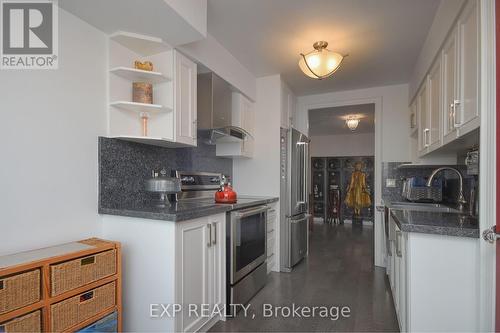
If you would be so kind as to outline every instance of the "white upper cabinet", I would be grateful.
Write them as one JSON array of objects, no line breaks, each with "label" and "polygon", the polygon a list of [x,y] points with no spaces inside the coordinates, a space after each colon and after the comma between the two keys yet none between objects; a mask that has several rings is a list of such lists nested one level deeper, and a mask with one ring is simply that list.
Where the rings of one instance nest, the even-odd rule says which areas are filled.
[{"label": "white upper cabinet", "polygon": [[[110,36],[109,45],[109,87],[108,136],[125,140],[166,147],[183,147],[196,146],[197,118],[197,65],[192,61],[157,38],[129,33],[120,33]],[[152,84],[152,104],[133,102],[132,89],[133,82],[143,82]],[[138,60],[142,62],[149,61],[153,63],[153,71],[136,70],[133,63]]]},{"label": "white upper cabinet", "polygon": [[296,104],[296,97],[287,85],[282,82],[281,101],[281,127],[285,128],[289,128],[293,126]]},{"label": "white upper cabinet", "polygon": [[442,84],[441,59],[439,56],[431,68],[428,77],[428,82],[427,86],[428,92],[428,98],[429,100],[427,113],[429,129],[427,136],[428,152],[433,151],[441,145],[441,125],[442,103]]},{"label": "white upper cabinet", "polygon": [[197,143],[196,135],[197,131],[197,65],[192,61],[177,51],[174,51],[174,69],[175,73],[174,90],[174,106],[176,122],[176,136],[175,141],[184,144],[196,147]]},{"label": "white upper cabinet", "polygon": [[418,156],[421,157],[440,148],[474,130],[480,127],[479,88],[480,73],[479,68],[479,36],[480,32],[479,21],[479,0],[469,0],[457,18],[457,22],[453,27],[438,54],[412,104],[416,104],[418,123]]},{"label": "white upper cabinet", "polygon": [[252,158],[254,150],[254,127],[255,129],[254,122],[255,117],[254,108],[254,103],[252,102],[242,94],[238,92],[232,92],[232,125],[243,129],[251,135],[246,136],[244,140],[240,142],[218,142],[216,146],[216,155],[222,157],[237,157]]},{"label": "white upper cabinet", "polygon": [[419,91],[416,98],[417,112],[419,133],[418,134],[418,150],[420,155],[425,154],[429,145],[430,119],[429,121],[428,112],[427,83],[428,82],[424,82]]},{"label": "white upper cabinet", "polygon": [[458,40],[457,31],[455,28],[448,38],[443,48],[442,53],[443,79],[443,101],[444,105],[443,110],[443,145],[457,138],[457,131],[455,127],[456,106],[458,102],[458,46]]},{"label": "white upper cabinet", "polygon": [[455,121],[460,136],[469,132],[479,126],[479,60],[479,9],[477,0],[470,0],[467,5],[458,21],[458,31],[460,50],[460,66],[459,91],[460,95],[458,103],[456,107],[456,117]]}]

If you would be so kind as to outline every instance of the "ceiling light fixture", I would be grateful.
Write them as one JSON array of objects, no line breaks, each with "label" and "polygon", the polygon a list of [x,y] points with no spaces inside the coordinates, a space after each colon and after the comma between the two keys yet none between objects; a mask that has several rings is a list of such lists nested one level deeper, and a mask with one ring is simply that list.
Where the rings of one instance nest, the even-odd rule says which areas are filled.
[{"label": "ceiling light fixture", "polygon": [[314,50],[306,54],[300,54],[299,66],[304,74],[312,78],[321,80],[330,76],[338,70],[345,56],[327,49],[328,43],[325,41],[318,41],[313,44]]},{"label": "ceiling light fixture", "polygon": [[357,128],[359,124],[360,120],[358,117],[354,116],[348,116],[348,117],[346,120],[346,124],[348,128],[352,131],[355,131]]}]

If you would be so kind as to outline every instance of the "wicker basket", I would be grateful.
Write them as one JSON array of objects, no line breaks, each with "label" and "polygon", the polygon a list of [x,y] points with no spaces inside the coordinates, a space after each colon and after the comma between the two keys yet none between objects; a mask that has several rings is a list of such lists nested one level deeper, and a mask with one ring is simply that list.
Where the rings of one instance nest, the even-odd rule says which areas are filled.
[{"label": "wicker basket", "polygon": [[0,277],[0,314],[8,312],[34,303],[40,301],[40,292],[41,288],[40,279],[40,269],[29,271],[5,277]]},{"label": "wicker basket", "polygon": [[116,293],[115,282],[110,283],[79,295],[70,298],[55,304],[51,306],[51,331],[58,332],[68,329],[115,305],[116,303]]},{"label": "wicker basket", "polygon": [[56,296],[68,291],[98,280],[116,273],[116,249],[103,252],[90,256],[72,260],[51,266],[51,295]]},{"label": "wicker basket", "polygon": [[16,318],[1,324],[0,325],[0,332],[12,333],[15,332],[41,332],[41,311],[39,310]]}]

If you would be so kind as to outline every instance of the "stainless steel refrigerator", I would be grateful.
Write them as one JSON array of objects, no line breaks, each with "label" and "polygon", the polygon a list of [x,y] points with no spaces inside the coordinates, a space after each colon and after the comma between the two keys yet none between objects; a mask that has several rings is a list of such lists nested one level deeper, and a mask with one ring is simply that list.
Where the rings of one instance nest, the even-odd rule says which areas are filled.
[{"label": "stainless steel refrigerator", "polygon": [[286,272],[290,272],[294,266],[302,260],[307,253],[308,239],[308,221],[309,217],[308,210],[308,180],[309,140],[306,136],[295,129],[287,129],[281,128],[281,142],[280,199],[280,270]]}]

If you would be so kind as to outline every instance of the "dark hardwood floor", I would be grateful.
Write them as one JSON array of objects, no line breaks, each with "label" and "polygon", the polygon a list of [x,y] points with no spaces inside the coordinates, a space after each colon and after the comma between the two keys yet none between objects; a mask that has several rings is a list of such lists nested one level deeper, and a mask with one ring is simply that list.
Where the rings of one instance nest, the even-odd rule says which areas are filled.
[{"label": "dark hardwood floor", "polygon": [[[267,285],[252,299],[248,317],[244,317],[241,310],[236,318],[218,322],[210,331],[214,332],[235,332],[250,331],[254,332],[271,331],[279,332],[344,331],[399,331],[388,280],[384,268],[373,267],[373,228],[369,226],[358,226],[349,224],[339,225],[326,225],[314,224],[314,230],[310,236],[310,252],[308,258],[302,262],[290,273],[271,273]],[[334,320],[317,316],[313,318],[266,318],[262,316],[265,302],[277,306],[290,306],[294,303],[299,306],[335,306],[342,307],[347,305],[350,309],[350,317]]]}]

